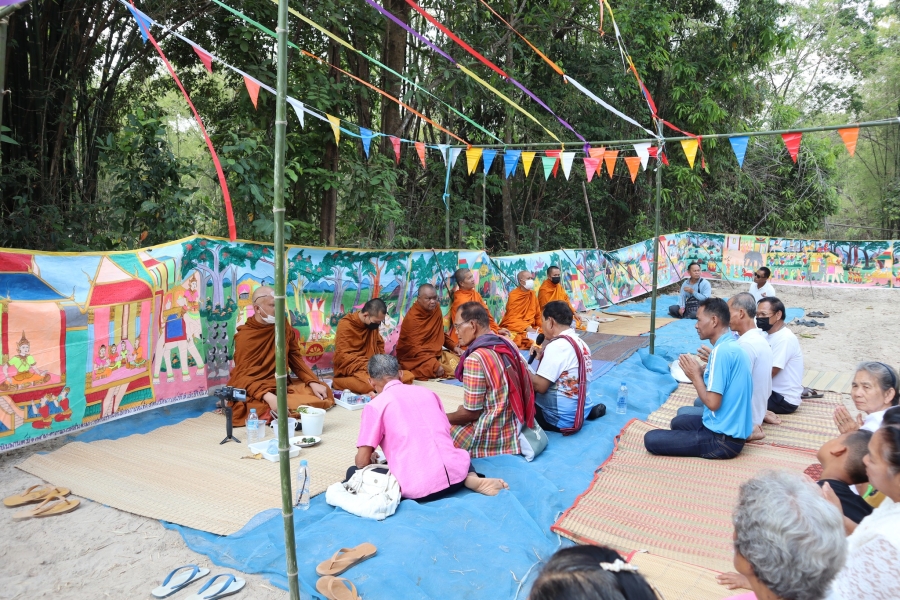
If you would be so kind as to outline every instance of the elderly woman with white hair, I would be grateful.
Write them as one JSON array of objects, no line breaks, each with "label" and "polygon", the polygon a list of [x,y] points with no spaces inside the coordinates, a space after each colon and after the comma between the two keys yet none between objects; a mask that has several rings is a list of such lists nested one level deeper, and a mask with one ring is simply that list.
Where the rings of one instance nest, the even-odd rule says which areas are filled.
[{"label": "elderly woman with white hair", "polygon": [[[879,427],[886,410],[893,406],[897,406],[900,401],[900,393],[898,393],[898,374],[891,366],[881,362],[869,361],[860,363],[857,367],[851,390],[851,397],[856,407],[860,411],[855,420],[843,405],[836,408],[834,414],[835,423],[842,434],[860,429],[864,429],[874,433]],[[861,413],[866,413],[865,419]]]},{"label": "elderly woman with white hair", "polygon": [[817,486],[803,475],[773,471],[764,473],[744,483],[740,488],[738,504],[733,515],[734,531],[734,565],[738,572],[719,575],[718,582],[732,589],[742,587],[752,589],[758,600],[822,600],[832,581],[845,563],[846,547],[841,513],[825,499]]}]

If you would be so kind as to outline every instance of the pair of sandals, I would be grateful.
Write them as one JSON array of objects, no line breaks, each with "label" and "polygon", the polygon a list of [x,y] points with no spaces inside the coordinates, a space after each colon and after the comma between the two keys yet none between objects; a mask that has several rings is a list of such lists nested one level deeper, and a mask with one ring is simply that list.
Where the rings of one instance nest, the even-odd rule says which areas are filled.
[{"label": "pair of sandals", "polygon": [[81,500],[65,498],[71,493],[69,489],[59,487],[36,485],[30,487],[22,493],[10,496],[3,500],[4,506],[12,508],[40,502],[37,506],[17,512],[13,515],[13,520],[22,520],[32,518],[38,518],[58,515],[74,511],[79,505]]},{"label": "pair of sandals", "polygon": [[377,549],[373,544],[363,543],[353,548],[342,548],[333,555],[331,559],[324,561],[317,566],[316,571],[320,576],[316,584],[317,591],[329,600],[361,600],[354,584],[347,579],[337,576],[354,566],[376,555]]},{"label": "pair of sandals", "polygon": [[[191,564],[177,568],[169,573],[161,585],[151,591],[151,595],[157,598],[166,598],[180,591],[186,587],[208,575],[211,570]],[[213,577],[193,595],[185,597],[181,600],[217,600],[237,593],[246,586],[246,581],[231,574],[222,573]],[[224,577],[224,581],[215,583]]]},{"label": "pair of sandals", "polygon": [[800,319],[794,322],[797,325],[809,327],[825,327],[825,323],[820,322],[813,319],[806,320]]}]

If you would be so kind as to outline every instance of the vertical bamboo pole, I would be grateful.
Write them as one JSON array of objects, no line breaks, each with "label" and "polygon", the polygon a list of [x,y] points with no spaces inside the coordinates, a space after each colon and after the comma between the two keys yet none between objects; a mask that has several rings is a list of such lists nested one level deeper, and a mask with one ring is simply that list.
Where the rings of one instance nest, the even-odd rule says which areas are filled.
[{"label": "vertical bamboo pole", "polygon": [[286,277],[286,262],[284,232],[284,216],[286,124],[286,110],[287,68],[288,0],[278,0],[277,47],[277,80],[275,137],[274,206],[275,279],[276,387],[278,414],[279,459],[285,548],[286,552],[286,570],[290,600],[299,600],[300,596],[293,515],[293,502],[287,426],[288,421],[286,356],[286,308],[285,299]]},{"label": "vertical bamboo pole", "polygon": [[487,170],[485,170],[483,179],[482,190],[482,250],[486,251],[486,182]]},{"label": "vertical bamboo pole", "polygon": [[[658,284],[659,236],[660,238],[660,213],[661,191],[661,169],[662,165],[661,154],[664,150],[664,144],[660,144],[657,149],[656,184],[655,223],[653,247],[651,309],[651,317],[649,339],[649,351],[651,355],[655,353],[656,323],[656,315]],[[662,121],[657,119],[657,129],[660,139],[662,139],[663,129]]]}]

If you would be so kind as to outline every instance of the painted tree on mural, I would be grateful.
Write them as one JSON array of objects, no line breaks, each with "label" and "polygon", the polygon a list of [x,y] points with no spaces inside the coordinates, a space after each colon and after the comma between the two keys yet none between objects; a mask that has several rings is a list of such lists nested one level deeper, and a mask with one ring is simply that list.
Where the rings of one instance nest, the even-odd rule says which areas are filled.
[{"label": "painted tree on mural", "polygon": [[408,279],[407,272],[409,254],[402,252],[389,252],[382,254],[375,254],[371,259],[376,274],[372,281],[372,297],[381,296],[380,278],[382,274],[391,274],[396,284],[395,288],[390,294],[390,298],[396,298],[396,308],[398,316],[403,310]]},{"label": "painted tree on mural", "polygon": [[306,250],[302,249],[287,260],[287,281],[293,290],[295,309],[298,313],[303,314],[307,313],[304,301],[304,290],[306,285],[322,280],[324,273],[320,265],[313,264],[311,257],[305,254]]},{"label": "painted tree on mural", "polygon": [[201,289],[205,292],[210,282],[212,286],[212,304],[221,306],[225,305],[224,284],[226,277],[231,283],[232,299],[236,298],[236,281],[237,269],[241,267],[255,269],[260,262],[274,266],[271,248],[262,245],[241,243],[233,244],[216,240],[195,239],[186,241],[182,245],[181,274],[182,280],[194,269],[199,271],[203,279]]},{"label": "painted tree on mural", "polygon": [[339,251],[335,251],[326,254],[319,266],[322,270],[324,280],[332,283],[334,287],[330,312],[332,316],[348,312],[342,303],[343,295],[346,283],[345,276],[348,270],[345,258],[341,256],[343,253]]}]

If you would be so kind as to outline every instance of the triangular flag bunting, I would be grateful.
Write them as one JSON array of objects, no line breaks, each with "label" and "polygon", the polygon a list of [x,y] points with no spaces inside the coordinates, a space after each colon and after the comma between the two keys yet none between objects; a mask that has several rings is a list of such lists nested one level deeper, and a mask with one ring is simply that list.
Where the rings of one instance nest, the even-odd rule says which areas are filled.
[{"label": "triangular flag bunting", "polygon": [[485,149],[482,155],[484,163],[484,173],[487,174],[492,166],[493,161],[497,154],[497,150]]},{"label": "triangular flag bunting", "polygon": [[425,156],[425,150],[426,152],[425,144],[421,142],[415,142],[415,147],[423,167],[424,168],[426,167]]},{"label": "triangular flag bunting", "polygon": [[783,140],[794,163],[796,163],[802,136],[802,132],[796,132],[792,133],[788,133],[782,134]]},{"label": "triangular flag bunting", "polygon": [[133,16],[137,22],[140,33],[144,44],[148,41],[149,23],[147,20],[140,15],[138,13],[135,9],[130,6],[126,6]]},{"label": "triangular flag bunting", "polygon": [[469,175],[473,174],[477,168],[478,163],[481,157],[484,148],[476,147],[471,147],[466,150],[467,162],[467,170]]},{"label": "triangular flag bunting", "polygon": [[360,127],[360,134],[365,153],[368,159],[370,155],[370,150],[371,140],[373,136],[372,131],[366,128]]},{"label": "triangular flag bunting", "polygon": [[590,183],[596,171],[600,164],[601,160],[600,158],[587,158],[587,156],[584,160],[587,180]]},{"label": "triangular flag bunting", "polygon": [[326,113],[326,117],[327,117],[331,125],[335,138],[335,143],[339,145],[340,135],[340,119]]},{"label": "triangular flag bunting", "polygon": [[589,154],[591,158],[603,159],[606,150],[605,146],[600,148],[590,148]]},{"label": "triangular flag bunting", "polygon": [[555,169],[556,164],[558,160],[557,158],[550,156],[542,156],[541,158],[545,179],[549,179],[550,175]]},{"label": "triangular flag bunting", "polygon": [[259,82],[248,76],[244,75],[245,85],[251,100],[255,108],[257,108],[260,86]]},{"label": "triangular flag bunting", "polygon": [[640,160],[641,167],[646,170],[650,155],[649,153],[650,143],[641,143],[633,145],[635,151]]},{"label": "triangular flag bunting", "polygon": [[515,175],[516,170],[519,158],[522,152],[521,150],[507,150],[504,154],[504,163],[505,177],[508,178]]},{"label": "triangular flag bunting", "polygon": [[661,154],[661,160],[664,165],[669,166],[669,162],[666,153],[663,151]]},{"label": "triangular flag bunting", "polygon": [[647,150],[648,150],[648,156],[651,158],[657,158],[658,152],[658,147],[654,146],[650,146]]},{"label": "triangular flag bunting", "polygon": [[391,136],[390,138],[394,149],[395,155],[395,160],[396,164],[399,164],[400,158],[401,139]]},{"label": "triangular flag bunting", "polygon": [[607,150],[604,155],[603,159],[605,163],[610,179],[612,179],[616,161],[617,156],[619,152],[618,150]]},{"label": "triangular flag bunting", "polygon": [[305,111],[303,103],[291,97],[287,97],[286,99],[289,104],[293,107],[301,125],[301,128],[305,127],[304,119],[304,115]]},{"label": "triangular flag bunting", "polygon": [[697,139],[690,139],[688,140],[681,140],[681,145],[686,156],[688,162],[691,168],[693,168],[696,156],[697,151],[699,144]]},{"label": "triangular flag bunting", "polygon": [[210,54],[200,48],[196,46],[192,46],[193,49],[198,56],[205,67],[209,73],[212,73],[212,58]]},{"label": "triangular flag bunting", "polygon": [[536,152],[522,152],[522,155],[521,155],[524,168],[525,176],[528,177],[533,161],[536,155]]},{"label": "triangular flag bunting", "polygon": [[859,132],[859,127],[849,128],[839,129],[838,132],[845,144],[850,156],[854,156]]},{"label": "triangular flag bunting", "polygon": [[742,168],[749,140],[748,136],[729,137],[730,143],[740,168]]},{"label": "triangular flag bunting", "polygon": [[560,158],[565,177],[568,181],[572,165],[573,160],[576,152],[561,152]]},{"label": "triangular flag bunting", "polygon": [[634,157],[625,157],[624,160],[628,168],[631,178],[634,183],[641,163],[641,158],[636,156]]},{"label": "triangular flag bunting", "polygon": [[555,178],[558,171],[559,166],[558,161],[561,151],[559,150],[549,150],[544,153],[549,157],[553,157],[557,159],[554,163],[552,173]]},{"label": "triangular flag bunting", "polygon": [[448,163],[449,154],[448,156],[450,146],[447,144],[437,144],[438,148],[442,158],[447,165]]},{"label": "triangular flag bunting", "polygon": [[451,148],[450,151],[450,169],[452,169],[455,165],[459,156],[462,152],[462,148]]}]

